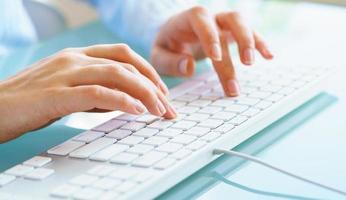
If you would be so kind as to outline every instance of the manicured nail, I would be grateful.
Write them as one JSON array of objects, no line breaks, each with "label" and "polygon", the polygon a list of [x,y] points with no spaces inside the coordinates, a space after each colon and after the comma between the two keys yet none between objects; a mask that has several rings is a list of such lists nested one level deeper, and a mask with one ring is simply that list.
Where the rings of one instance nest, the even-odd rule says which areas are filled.
[{"label": "manicured nail", "polygon": [[157,110],[159,115],[161,116],[166,113],[166,109],[165,108],[161,101],[157,101]]},{"label": "manicured nail", "polygon": [[183,58],[183,59],[179,61],[179,66],[178,64],[179,71],[181,74],[186,75],[188,72],[188,60],[187,58]]},{"label": "manicured nail", "polygon": [[219,43],[213,43],[211,49],[211,55],[213,60],[217,61],[221,61],[222,59],[222,54],[221,47]]},{"label": "manicured nail", "polygon": [[266,55],[267,58],[272,59],[274,57],[270,50],[266,48],[263,50],[265,55]]},{"label": "manicured nail", "polygon": [[238,82],[235,80],[229,80],[227,83],[228,94],[231,96],[238,96],[240,94],[240,90]]},{"label": "manicured nail", "polygon": [[254,49],[250,48],[248,48],[244,50],[244,60],[245,64],[250,65],[252,65],[254,63],[255,57]]},{"label": "manicured nail", "polygon": [[145,112],[146,109],[144,109],[146,108],[142,105],[143,104],[138,101],[136,101],[134,105],[135,105],[135,108],[138,114],[140,114],[144,112]]}]

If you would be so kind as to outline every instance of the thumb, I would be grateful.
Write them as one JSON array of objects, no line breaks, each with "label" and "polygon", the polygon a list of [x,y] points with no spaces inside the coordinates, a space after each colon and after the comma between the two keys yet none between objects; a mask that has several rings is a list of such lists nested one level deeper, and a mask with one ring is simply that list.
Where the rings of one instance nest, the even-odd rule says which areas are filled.
[{"label": "thumb", "polygon": [[164,75],[179,76],[189,76],[193,75],[195,66],[195,61],[192,55],[189,55],[185,53],[181,53],[175,52],[165,48],[159,46],[155,46],[157,47],[153,48],[151,59],[153,65],[159,73]]}]

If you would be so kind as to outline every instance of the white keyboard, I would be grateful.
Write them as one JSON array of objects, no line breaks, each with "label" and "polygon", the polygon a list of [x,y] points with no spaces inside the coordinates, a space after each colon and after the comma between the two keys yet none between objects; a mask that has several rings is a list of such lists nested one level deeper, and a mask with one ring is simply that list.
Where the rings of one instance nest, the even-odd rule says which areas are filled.
[{"label": "white keyboard", "polygon": [[154,198],[194,172],[218,157],[212,155],[211,151],[215,148],[232,148],[300,105],[305,102],[319,92],[318,82],[326,75],[329,70],[323,67],[288,67],[272,65],[261,66],[241,69],[238,75],[241,87],[241,96],[234,98],[225,98],[221,87],[214,72],[209,72],[186,82],[171,90],[171,101],[180,114],[178,118],[173,120],[165,120],[149,114],[138,116],[123,114],[92,129],[84,132],[49,150],[44,154],[35,157],[0,174],[0,199],[5,198],[11,199],[32,197],[36,199],[58,198],[79,199],[149,199]]}]

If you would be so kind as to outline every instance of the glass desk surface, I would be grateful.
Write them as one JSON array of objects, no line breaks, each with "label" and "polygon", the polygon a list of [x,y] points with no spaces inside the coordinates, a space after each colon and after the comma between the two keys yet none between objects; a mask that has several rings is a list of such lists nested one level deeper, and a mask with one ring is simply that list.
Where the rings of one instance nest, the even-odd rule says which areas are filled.
[{"label": "glass desk surface", "polygon": [[[327,83],[329,89],[291,113],[237,147],[235,149],[256,155],[265,160],[294,172],[339,188],[346,190],[346,160],[344,156],[346,152],[346,135],[345,120],[346,106],[345,69]],[[275,1],[222,1],[230,6],[246,11],[250,8],[255,12],[247,12],[256,26],[269,42],[278,59],[294,65],[311,64],[346,65],[346,38],[346,13],[344,8],[306,3],[295,3]],[[157,198],[160,199],[188,199],[192,198],[207,199],[342,199],[338,195],[295,180],[257,165],[232,158],[221,157],[214,162],[205,167]],[[49,40],[27,48],[18,50],[5,57],[0,58],[0,79],[8,77],[33,62],[66,47],[83,46],[99,43],[113,43],[119,41],[99,22],[94,22],[83,27],[69,31]],[[68,119],[66,118],[48,127],[31,133],[10,142],[0,145],[0,172],[31,157],[44,151],[83,131],[65,126]],[[178,78],[163,77],[164,81],[171,87],[185,80]],[[201,62],[198,71],[204,71],[210,68],[207,63]],[[209,1],[201,1],[207,4]]]}]

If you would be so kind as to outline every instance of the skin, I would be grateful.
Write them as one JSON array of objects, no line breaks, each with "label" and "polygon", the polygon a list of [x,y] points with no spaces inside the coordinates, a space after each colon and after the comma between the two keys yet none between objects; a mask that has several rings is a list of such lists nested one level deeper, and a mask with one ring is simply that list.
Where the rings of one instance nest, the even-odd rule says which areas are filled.
[{"label": "skin", "polygon": [[211,15],[204,7],[194,7],[169,19],[161,28],[153,45],[151,59],[152,65],[124,44],[98,45],[81,48],[71,48],[63,50],[36,63],[12,77],[0,83],[0,142],[5,142],[15,138],[27,132],[46,126],[62,117],[75,112],[88,111],[102,112],[118,110],[133,114],[140,114],[148,110],[151,114],[170,119],[176,117],[177,113],[167,100],[168,90],[156,71],[162,74],[177,76],[190,76],[194,73],[195,62],[202,58],[209,57],[212,61],[221,83],[227,96],[235,96],[239,94],[239,88],[228,47],[229,42],[237,43],[241,60],[245,65],[251,65],[254,61],[254,52],[256,48],[265,59],[272,59],[272,55],[259,35],[247,27],[237,12],[227,12]]}]

